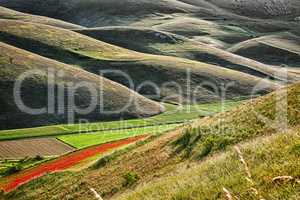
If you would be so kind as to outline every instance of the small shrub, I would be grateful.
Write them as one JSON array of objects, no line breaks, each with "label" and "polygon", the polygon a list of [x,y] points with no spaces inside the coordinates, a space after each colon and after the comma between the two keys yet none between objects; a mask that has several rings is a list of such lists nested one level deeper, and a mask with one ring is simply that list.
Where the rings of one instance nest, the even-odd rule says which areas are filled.
[{"label": "small shrub", "polygon": [[18,162],[23,163],[24,163],[28,161],[30,159],[27,157],[25,157]]},{"label": "small shrub", "polygon": [[139,177],[136,173],[132,172],[127,172],[129,173],[124,174],[123,178],[125,179],[123,185],[123,187],[127,187],[131,186],[136,183],[139,179]]},{"label": "small shrub", "polygon": [[190,128],[186,130],[182,137],[181,137],[173,143],[176,145],[179,145],[183,147],[183,148],[187,147],[190,143],[192,136],[192,132],[195,130],[191,128]]},{"label": "small shrub", "polygon": [[3,189],[0,189],[0,199],[3,199],[1,198],[5,199],[4,198],[5,193]]},{"label": "small shrub", "polygon": [[112,187],[111,193],[113,194],[117,194],[115,193],[119,192],[119,188],[115,187],[113,189]]},{"label": "small shrub", "polygon": [[39,161],[44,160],[44,157],[40,155],[36,155],[38,156],[35,156],[34,160]]},{"label": "small shrub", "polygon": [[10,175],[18,172],[22,170],[22,169],[21,165],[15,165],[10,167],[6,170],[5,175]]},{"label": "small shrub", "polygon": [[107,156],[105,157],[104,157],[100,159],[94,164],[93,168],[96,169],[104,167],[104,166],[110,162],[113,158],[111,156]]},{"label": "small shrub", "polygon": [[214,145],[212,141],[208,140],[206,140],[202,145],[201,151],[198,157],[200,159],[204,158],[205,157],[210,154],[213,149]]},{"label": "small shrub", "polygon": [[292,153],[297,154],[295,155],[300,155],[300,144],[297,144],[293,146],[291,152]]}]

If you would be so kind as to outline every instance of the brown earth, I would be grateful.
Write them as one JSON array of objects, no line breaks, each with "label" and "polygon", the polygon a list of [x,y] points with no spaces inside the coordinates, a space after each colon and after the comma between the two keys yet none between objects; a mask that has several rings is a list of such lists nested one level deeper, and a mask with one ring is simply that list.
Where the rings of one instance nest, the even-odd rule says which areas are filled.
[{"label": "brown earth", "polygon": [[4,141],[0,142],[0,159],[20,159],[26,157],[33,157],[38,155],[45,156],[56,156],[60,155],[65,154],[74,150],[76,150],[74,148],[54,138],[40,138],[38,139],[28,139],[20,140],[8,141]]}]

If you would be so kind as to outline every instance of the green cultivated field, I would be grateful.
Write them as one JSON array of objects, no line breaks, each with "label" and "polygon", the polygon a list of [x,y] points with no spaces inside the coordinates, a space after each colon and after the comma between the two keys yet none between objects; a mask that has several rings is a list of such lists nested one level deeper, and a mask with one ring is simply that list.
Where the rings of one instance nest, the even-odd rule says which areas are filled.
[{"label": "green cultivated field", "polygon": [[29,157],[19,160],[1,160],[0,163],[0,178],[5,176],[13,174],[22,170],[24,170],[47,161],[51,159],[51,157],[49,157],[45,158],[40,156],[37,156],[33,158],[29,158]]},{"label": "green cultivated field", "polygon": [[71,134],[91,132],[114,130],[126,129],[160,125],[167,124],[177,123],[181,123],[201,117],[208,116],[220,112],[228,110],[240,104],[242,101],[226,101],[223,106],[221,103],[213,103],[194,105],[189,105],[179,106],[168,104],[165,105],[167,109],[165,113],[149,118],[144,119],[124,120],[120,121],[104,122],[81,124],[67,125],[63,125],[47,126],[34,128],[7,130],[0,131],[0,140],[8,140],[28,138],[37,137],[42,137],[57,136]]},{"label": "green cultivated field", "polygon": [[58,137],[60,140],[70,145],[79,149],[85,148],[91,146],[105,143],[109,142],[128,138],[140,135],[149,134],[154,135],[162,133],[166,131],[171,130],[178,126],[180,126],[176,124],[171,124],[173,125],[165,125],[148,127],[129,129],[120,130],[112,131],[107,131],[91,133],[80,134],[68,135]]}]

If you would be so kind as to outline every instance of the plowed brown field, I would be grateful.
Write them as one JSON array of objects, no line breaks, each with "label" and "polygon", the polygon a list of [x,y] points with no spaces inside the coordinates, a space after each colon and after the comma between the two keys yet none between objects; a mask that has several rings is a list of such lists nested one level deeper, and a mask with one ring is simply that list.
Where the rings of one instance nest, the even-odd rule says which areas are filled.
[{"label": "plowed brown field", "polygon": [[20,159],[26,157],[33,157],[38,155],[43,156],[55,156],[62,155],[75,150],[76,149],[54,138],[40,138],[38,139],[26,139],[22,140],[6,141],[1,141],[0,144],[0,159]]}]

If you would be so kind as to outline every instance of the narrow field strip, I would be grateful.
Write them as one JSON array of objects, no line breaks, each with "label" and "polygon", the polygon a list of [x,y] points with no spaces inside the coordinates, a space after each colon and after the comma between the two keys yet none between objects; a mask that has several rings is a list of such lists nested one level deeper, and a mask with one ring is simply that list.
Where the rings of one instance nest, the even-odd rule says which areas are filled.
[{"label": "narrow field strip", "polygon": [[25,139],[10,141],[0,141],[0,159],[22,159],[26,157],[45,156],[58,156],[66,154],[75,150],[76,149],[54,138],[38,138],[36,139]]},{"label": "narrow field strip", "polygon": [[154,126],[148,127],[138,128],[128,129],[113,131],[108,131],[91,133],[67,135],[57,137],[59,140],[77,149],[81,149],[96,145],[102,144],[105,143],[124,139],[136,136],[148,134],[151,135],[156,135],[173,129],[181,125],[179,124],[173,124],[171,125]]},{"label": "narrow field strip", "polygon": [[119,147],[136,142],[147,137],[147,135],[140,135],[142,136],[133,137],[122,140],[117,141],[96,146],[81,150],[61,157],[55,160],[50,161],[41,165],[27,170],[8,177],[6,177],[2,180],[0,184],[0,188],[5,192],[9,192],[26,183],[34,179],[42,176],[46,174],[63,170],[67,169],[92,156],[94,156],[100,153],[103,153],[113,149]]}]

